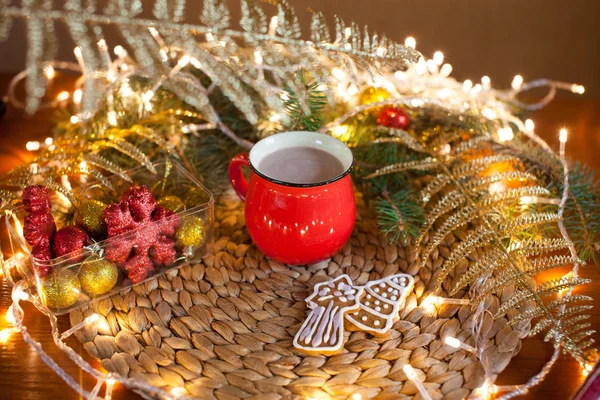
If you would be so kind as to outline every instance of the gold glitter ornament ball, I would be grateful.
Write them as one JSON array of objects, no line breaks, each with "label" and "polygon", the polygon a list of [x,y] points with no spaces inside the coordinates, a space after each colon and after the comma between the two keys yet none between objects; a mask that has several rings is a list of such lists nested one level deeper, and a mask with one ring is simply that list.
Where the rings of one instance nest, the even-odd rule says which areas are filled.
[{"label": "gold glitter ornament ball", "polygon": [[201,218],[194,216],[186,216],[181,222],[179,229],[177,230],[176,237],[178,244],[179,244],[185,247],[191,246],[192,247],[197,247],[203,244],[206,238],[205,235],[206,232],[204,223]]},{"label": "gold glitter ornament ball", "polygon": [[363,105],[380,102],[386,100],[390,97],[390,93],[385,89],[380,87],[374,88],[376,87],[370,87],[361,92],[359,99],[359,104]]},{"label": "gold glitter ornament ball", "polygon": [[104,219],[104,210],[107,206],[103,202],[96,200],[86,200],[81,203],[74,216],[76,225],[83,229],[91,236],[98,237],[106,234],[106,225]]},{"label": "gold glitter ornament ball", "polygon": [[79,274],[82,287],[85,292],[92,296],[96,296],[104,294],[110,291],[116,284],[118,277],[118,270],[116,265],[102,257],[92,256],[82,263]]},{"label": "gold glitter ornament ball", "polygon": [[46,304],[49,308],[56,309],[60,309],[67,308],[73,305],[77,302],[81,288],[80,281],[75,273],[68,269],[63,269],[59,271],[55,271],[41,279],[41,293]]},{"label": "gold glitter ornament ball", "polygon": [[179,197],[172,195],[166,195],[157,200],[157,205],[164,207],[166,209],[176,213],[186,210],[186,205]]},{"label": "gold glitter ornament ball", "polygon": [[206,192],[201,189],[197,187],[193,187],[189,189],[184,198],[184,202],[187,208],[192,208],[203,204],[209,201],[209,196]]}]

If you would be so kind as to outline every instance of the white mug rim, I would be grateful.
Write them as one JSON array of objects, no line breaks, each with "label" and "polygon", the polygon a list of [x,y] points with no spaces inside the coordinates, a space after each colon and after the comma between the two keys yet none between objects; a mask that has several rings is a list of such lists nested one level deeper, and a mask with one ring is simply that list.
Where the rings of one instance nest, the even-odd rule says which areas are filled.
[{"label": "white mug rim", "polygon": [[[254,173],[266,180],[280,185],[292,187],[314,187],[327,185],[341,179],[351,172],[354,162],[352,153],[348,146],[335,137],[322,133],[307,131],[289,131],[275,134],[262,139],[253,146],[249,153],[249,164]],[[327,180],[307,183],[299,183],[283,181],[269,176],[258,169],[258,165],[262,157],[275,151],[285,148],[303,146],[313,147],[325,151],[338,159],[344,167],[343,172]],[[274,147],[271,151],[267,150],[269,146]],[[284,144],[287,140],[288,144]]]}]

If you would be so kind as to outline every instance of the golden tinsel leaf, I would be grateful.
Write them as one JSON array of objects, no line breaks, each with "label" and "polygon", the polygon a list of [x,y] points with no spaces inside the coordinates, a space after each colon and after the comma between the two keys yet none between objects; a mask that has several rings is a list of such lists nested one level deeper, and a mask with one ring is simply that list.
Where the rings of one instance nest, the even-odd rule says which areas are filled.
[{"label": "golden tinsel leaf", "polygon": [[450,156],[456,157],[461,155],[466,152],[475,150],[484,143],[489,143],[493,140],[488,136],[482,135],[478,135],[464,142],[462,142],[455,146],[451,147]]},{"label": "golden tinsel leaf", "polygon": [[83,160],[87,163],[96,167],[102,169],[118,176],[128,182],[132,183],[131,178],[127,175],[125,170],[124,170],[118,166],[113,162],[98,154],[94,153],[88,153],[83,155]]},{"label": "golden tinsel leaf", "polygon": [[79,166],[64,169],[57,171],[57,174],[62,176],[63,175],[89,176],[93,178],[100,183],[105,187],[112,191],[114,190],[114,187],[108,179],[99,171],[93,168],[88,167],[82,168]]},{"label": "golden tinsel leaf", "polygon": [[478,259],[475,263],[469,266],[467,270],[460,278],[451,291],[450,295],[455,295],[459,290],[472,283],[479,277],[483,275],[487,275],[499,268],[506,260],[501,249],[492,249],[486,253],[483,257]]},{"label": "golden tinsel leaf", "polygon": [[[538,306],[531,308],[527,310],[521,310],[519,314],[518,314],[508,321],[508,326],[513,326],[522,321],[528,320],[544,315],[548,311],[552,311],[561,306],[577,302],[592,301],[594,300],[590,297],[585,295],[575,294],[576,295],[566,296],[561,298],[550,302],[543,307]],[[530,336],[535,335],[530,332]]]},{"label": "golden tinsel leaf", "polygon": [[414,161],[408,161],[390,165],[382,168],[366,176],[365,179],[371,179],[379,176],[410,170],[428,170],[437,167],[438,163],[437,159],[431,157],[422,160]]},{"label": "golden tinsel leaf", "polygon": [[583,262],[577,257],[562,255],[556,255],[558,256],[541,257],[530,260],[524,258],[522,259],[524,264],[521,271],[517,271],[510,269],[505,269],[496,277],[487,281],[479,291],[478,296],[481,297],[493,292],[501,290],[508,285],[516,282],[523,277],[523,273],[532,277],[543,271],[564,266],[570,264],[583,264]]},{"label": "golden tinsel leaf", "polygon": [[538,286],[538,288],[534,290],[518,290],[513,296],[500,305],[493,318],[497,318],[526,301],[533,299],[546,297],[559,292],[564,289],[568,289],[577,286],[590,283],[590,279],[575,277],[561,277],[563,278],[547,281]]},{"label": "golden tinsel leaf", "polygon": [[148,170],[154,174],[156,173],[156,169],[148,157],[144,153],[144,152],[134,145],[124,139],[120,138],[113,138],[115,139],[95,142],[93,145],[95,147],[104,146],[108,148],[112,148],[120,152],[133,159],[142,165],[144,165]]},{"label": "golden tinsel leaf", "polygon": [[539,255],[560,250],[569,250],[569,242],[563,238],[543,238],[535,238],[513,243],[509,249],[510,253],[517,253],[523,256],[530,257],[530,256]]},{"label": "golden tinsel leaf", "polygon": [[66,197],[72,204],[77,205],[78,202],[72,190],[58,183],[53,179],[49,177],[45,179],[42,183],[45,186],[49,189],[60,193]]},{"label": "golden tinsel leaf", "polygon": [[[420,152],[426,152],[426,150],[420,142],[415,137],[405,130],[392,128],[384,128],[380,127],[380,130],[387,133],[395,139],[388,140],[402,143],[411,149]],[[374,143],[385,143],[387,138],[379,138],[375,140],[374,139]]]}]

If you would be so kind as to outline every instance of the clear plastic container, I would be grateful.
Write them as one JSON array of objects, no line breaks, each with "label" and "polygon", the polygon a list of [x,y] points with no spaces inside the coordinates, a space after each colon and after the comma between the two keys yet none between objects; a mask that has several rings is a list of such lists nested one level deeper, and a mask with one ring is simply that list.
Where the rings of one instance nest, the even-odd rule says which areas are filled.
[{"label": "clear plastic container", "polygon": [[[125,233],[95,242],[91,239],[83,249],[48,261],[39,260],[32,256],[30,247],[23,236],[24,219],[27,214],[22,205],[18,205],[5,219],[13,255],[7,262],[17,269],[18,273],[30,282],[31,291],[39,300],[38,306],[45,307],[53,314],[60,315],[116,293],[135,284],[144,282],[168,270],[198,261],[212,250],[214,201],[212,194],[179,163],[160,162],[153,164],[156,171],[155,175],[145,167],[138,167],[125,173],[131,182],[118,174],[107,178],[109,186],[99,180],[87,181],[83,178],[72,185],[76,203],[88,200],[99,200],[106,204],[117,203],[123,192],[133,185],[146,185],[158,201],[165,196],[175,196],[185,203],[185,209],[167,217],[157,220],[140,221],[138,227]],[[63,194],[57,193],[51,197],[53,214],[58,229],[72,224],[75,208]],[[161,247],[166,240],[169,257],[161,256]]]}]

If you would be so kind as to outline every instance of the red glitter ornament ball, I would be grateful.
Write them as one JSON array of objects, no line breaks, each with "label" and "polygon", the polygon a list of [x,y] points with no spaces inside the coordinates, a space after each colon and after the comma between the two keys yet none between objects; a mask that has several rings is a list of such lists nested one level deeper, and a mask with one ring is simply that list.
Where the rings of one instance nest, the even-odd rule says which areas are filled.
[{"label": "red glitter ornament ball", "polygon": [[66,226],[56,232],[53,242],[53,250],[55,257],[59,257],[73,253],[71,259],[77,259],[83,256],[83,247],[87,245],[89,237],[85,231],[76,226]]},{"label": "red glitter ornament ball", "polygon": [[382,110],[377,119],[377,124],[383,126],[398,129],[406,129],[409,123],[409,118],[408,114],[404,109],[396,107],[387,107]]}]

